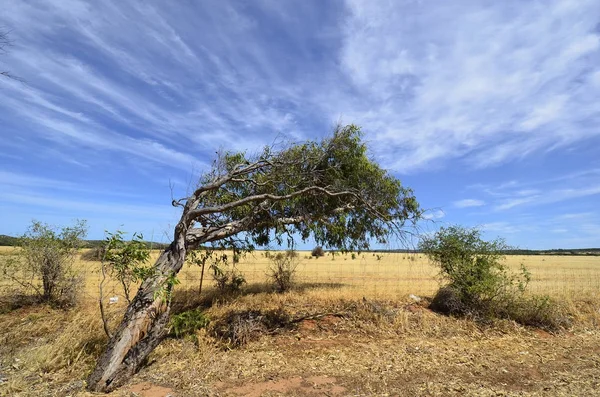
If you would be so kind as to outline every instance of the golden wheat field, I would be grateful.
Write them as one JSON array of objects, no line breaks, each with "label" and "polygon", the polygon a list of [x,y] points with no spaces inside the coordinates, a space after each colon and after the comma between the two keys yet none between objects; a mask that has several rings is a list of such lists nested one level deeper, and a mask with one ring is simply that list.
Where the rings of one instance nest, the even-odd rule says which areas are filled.
[{"label": "golden wheat field", "polygon": [[[407,253],[351,253],[334,255],[327,253],[324,257],[312,258],[309,251],[299,251],[296,272],[296,280],[299,284],[316,285],[322,284],[348,296],[382,298],[391,299],[404,297],[409,294],[429,296],[440,286],[436,269],[423,254]],[[529,286],[530,293],[542,293],[557,297],[596,297],[600,290],[600,256],[518,255],[508,255],[505,259],[507,264],[516,271],[523,265],[528,268],[532,275],[532,280]],[[266,252],[256,251],[241,258],[236,267],[246,278],[248,285],[268,283],[268,271],[271,263]],[[100,263],[79,258],[74,267],[86,277],[84,299],[97,300],[97,288],[100,278]],[[181,284],[179,288],[199,288],[201,267],[187,263],[178,275]],[[120,295],[120,287],[114,283],[107,285],[107,294]],[[0,257],[12,255],[15,249],[11,247],[0,247]],[[210,288],[212,280],[207,267],[203,282],[204,288]],[[161,251],[152,251],[150,263],[157,258]],[[228,252],[230,259],[232,253]]]},{"label": "golden wheat field", "polygon": [[[426,306],[438,286],[436,270],[421,254],[363,253],[309,258],[309,252],[299,252],[296,290],[283,294],[274,293],[266,284],[269,261],[264,252],[258,251],[241,259],[237,266],[249,282],[241,293],[234,296],[220,296],[213,290],[210,274],[206,271],[202,295],[198,295],[200,268],[186,264],[179,275],[180,282],[173,297],[173,313],[198,307],[204,310],[212,325],[222,324],[235,313],[284,313],[289,321],[263,330],[241,346],[234,346],[217,339],[205,328],[184,339],[167,338],[152,354],[149,363],[127,385],[109,395],[131,397],[262,396],[600,396],[600,256],[507,256],[507,263],[516,269],[523,263],[532,273],[531,293],[550,294],[568,307],[574,323],[562,332],[550,333],[504,320],[486,325],[433,313]],[[100,263],[78,259],[75,267],[85,275],[84,299],[76,308],[66,311],[43,306],[24,307],[0,313],[0,396],[91,396],[85,389],[85,380],[107,340],[101,326],[97,301]],[[118,303],[108,307],[111,328],[116,326],[126,306],[119,286],[112,281],[105,287],[105,298],[120,296]],[[0,260],[9,258],[15,251],[4,246],[0,251]],[[11,284],[3,281],[0,292],[10,289]],[[409,294],[424,297],[419,303]]]}]

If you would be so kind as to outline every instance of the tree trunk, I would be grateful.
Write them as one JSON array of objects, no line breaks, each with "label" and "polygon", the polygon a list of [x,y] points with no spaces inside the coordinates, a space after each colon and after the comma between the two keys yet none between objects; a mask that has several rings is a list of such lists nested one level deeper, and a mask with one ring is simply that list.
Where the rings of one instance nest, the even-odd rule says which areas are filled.
[{"label": "tree trunk", "polygon": [[170,245],[156,261],[154,274],[146,279],[141,285],[135,297],[129,305],[122,321],[117,330],[109,341],[106,349],[97,362],[96,367],[87,379],[87,386],[90,391],[101,392],[108,392],[126,383],[139,369],[147,357],[166,335],[167,331],[166,326],[169,320],[170,300],[165,298],[164,292],[170,293],[172,286],[167,284],[167,278],[173,274],[177,274],[183,265],[186,253],[185,239],[181,237]]}]

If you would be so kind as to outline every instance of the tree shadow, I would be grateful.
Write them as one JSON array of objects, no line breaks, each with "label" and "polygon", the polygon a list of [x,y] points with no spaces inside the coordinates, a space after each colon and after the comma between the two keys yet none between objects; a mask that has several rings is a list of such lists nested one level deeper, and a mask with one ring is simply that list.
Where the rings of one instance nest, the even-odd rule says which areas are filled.
[{"label": "tree shadow", "polygon": [[19,309],[26,308],[31,308],[44,306],[48,306],[48,302],[45,302],[39,295],[31,294],[19,293],[15,292],[13,293],[7,293],[0,296],[0,314],[6,314]]},{"label": "tree shadow", "polygon": [[[244,296],[264,293],[277,294],[276,290],[272,284],[259,282],[247,285],[238,291],[223,291],[213,287],[208,287],[199,294],[197,288],[176,289],[173,293],[171,308],[171,314],[178,314],[189,310],[200,309],[208,309],[218,302],[223,303],[231,302],[239,298]],[[299,282],[292,287],[291,292],[305,292],[314,289],[339,289],[346,285],[342,283],[322,282]]]}]

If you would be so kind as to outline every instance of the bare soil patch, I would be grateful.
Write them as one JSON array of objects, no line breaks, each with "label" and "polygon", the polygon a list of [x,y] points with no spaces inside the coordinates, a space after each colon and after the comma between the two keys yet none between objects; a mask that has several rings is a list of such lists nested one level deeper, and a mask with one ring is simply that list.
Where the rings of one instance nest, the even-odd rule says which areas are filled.
[{"label": "bare soil patch", "polygon": [[135,384],[129,388],[129,392],[134,396],[139,397],[176,397],[176,395],[172,389],[152,384],[148,382],[143,382],[141,383]]},{"label": "bare soil patch", "polygon": [[267,393],[286,394],[304,395],[308,396],[313,395],[340,396],[346,391],[345,387],[336,384],[336,379],[325,376],[312,376],[305,378],[298,376],[293,377],[277,380],[252,383],[242,386],[224,389],[224,392],[249,397],[259,397]]}]

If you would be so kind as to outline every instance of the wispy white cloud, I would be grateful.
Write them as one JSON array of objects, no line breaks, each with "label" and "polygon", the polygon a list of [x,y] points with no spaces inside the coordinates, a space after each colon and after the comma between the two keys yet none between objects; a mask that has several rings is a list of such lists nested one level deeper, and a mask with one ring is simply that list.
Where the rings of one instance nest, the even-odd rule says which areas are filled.
[{"label": "wispy white cloud", "polygon": [[[189,9],[158,9],[152,4],[94,3],[72,1],[43,3],[36,7],[25,4],[15,4],[4,18],[9,27],[29,26],[28,31],[18,35],[10,60],[10,66],[22,74],[28,85],[10,84],[9,91],[0,91],[0,106],[9,111],[24,114],[40,128],[31,128],[42,135],[45,128],[61,133],[52,137],[56,143],[95,146],[111,151],[121,151],[159,163],[189,169],[193,156],[204,162],[206,155],[221,147],[242,150],[264,146],[265,132],[271,139],[280,132],[293,133],[296,117],[288,106],[295,100],[294,90],[285,83],[281,71],[264,58],[261,47],[248,47],[241,52],[238,43],[258,33],[257,24],[251,17],[228,5],[211,8],[209,14],[199,5]],[[209,18],[200,24],[187,16],[195,13]],[[198,36],[212,36],[212,40],[199,42]],[[108,122],[117,128],[107,133]],[[64,41],[72,48],[56,45]],[[279,95],[286,93],[282,103]],[[232,17],[238,22],[231,26]]]},{"label": "wispy white cloud", "polygon": [[[518,181],[513,180],[493,185],[481,184],[469,186],[469,188],[489,197],[489,201],[493,210],[500,211],[514,209],[518,207],[537,207],[596,196],[600,194],[600,172],[595,167],[545,178]],[[563,214],[564,217],[573,215]],[[582,212],[582,214],[589,214],[589,212]]]},{"label": "wispy white cloud", "polygon": [[493,222],[482,224],[480,227],[481,230],[492,233],[493,234],[497,233],[501,235],[512,234],[518,233],[524,231],[520,225],[513,224],[509,222],[500,221],[498,222]]},{"label": "wispy white cloud", "polygon": [[[347,119],[365,125],[378,157],[395,170],[406,171],[439,165],[455,157],[479,167],[497,164],[549,148],[556,148],[600,134],[589,119],[600,118],[600,112],[595,105],[600,93],[599,81],[600,39],[592,0],[579,1],[574,7],[567,1],[474,4],[446,2],[431,4],[347,0],[345,13],[328,30],[318,24],[319,10],[299,4],[283,8],[276,3],[257,4],[254,14],[232,3],[215,7],[197,3],[186,8],[157,6],[151,3],[94,3],[75,1],[13,5],[4,17],[9,27],[29,26],[26,32],[20,32],[10,62],[36,90],[13,89],[11,101],[1,101],[9,109],[34,107],[78,124],[79,138],[96,123],[106,124],[107,120],[122,125],[118,134],[153,142],[183,155],[204,156],[223,146],[239,149],[260,147],[282,131],[297,137],[314,134],[314,125],[327,129],[327,120]],[[264,37],[262,14],[274,23],[286,24],[287,43]],[[50,45],[68,40],[71,46]],[[335,13],[326,6],[321,12]]]},{"label": "wispy white cloud", "polygon": [[445,212],[443,210],[439,209],[437,210],[433,210],[425,212],[422,217],[427,220],[431,220],[440,219],[446,216]]},{"label": "wispy white cloud", "polygon": [[454,202],[453,205],[458,208],[479,207],[485,205],[485,201],[477,199],[463,199]]},{"label": "wispy white cloud", "polygon": [[600,110],[594,104],[600,97],[599,86],[580,83],[588,78],[595,82],[600,62],[600,35],[595,1],[588,1],[508,2],[479,3],[451,2],[422,3],[372,2],[348,0],[351,16],[346,25],[341,61],[348,76],[360,92],[360,100],[351,104],[345,113],[361,121],[377,134],[378,151],[394,169],[406,171],[434,166],[453,158],[463,158],[468,163],[478,167],[488,166],[526,157],[533,153],[570,144],[600,134],[594,121],[600,114]]},{"label": "wispy white cloud", "polygon": [[504,199],[500,200],[498,204],[494,208],[497,210],[507,210],[518,206],[527,205],[544,205],[580,198],[597,195],[600,195],[600,185],[577,188],[557,189],[550,189],[541,194],[535,194],[523,196],[518,194],[517,197]]}]

